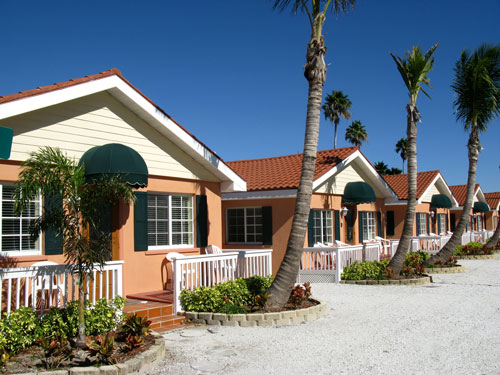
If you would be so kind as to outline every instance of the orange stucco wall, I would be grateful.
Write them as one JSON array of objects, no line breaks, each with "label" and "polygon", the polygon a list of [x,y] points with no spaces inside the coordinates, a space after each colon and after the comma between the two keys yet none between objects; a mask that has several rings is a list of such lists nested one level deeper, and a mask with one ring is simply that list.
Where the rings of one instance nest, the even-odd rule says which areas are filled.
[{"label": "orange stucco wall", "polygon": [[[288,240],[291,229],[295,205],[295,198],[280,198],[278,199],[230,200],[222,201],[223,239],[223,249],[268,248],[273,248],[273,275],[277,272],[285,254]],[[272,210],[273,238],[272,245],[247,245],[226,243],[226,209],[231,208],[260,207],[271,206]],[[319,209],[340,210],[342,207],[341,200],[341,196],[328,194],[313,194],[311,205],[311,209]],[[354,243],[358,243],[359,238],[358,233],[358,211],[378,211],[382,212],[383,206],[383,199],[377,199],[376,203],[358,205],[355,213],[354,232]],[[345,218],[341,217],[341,241],[345,242]],[[306,237],[304,246],[307,246],[308,240],[306,231]]]},{"label": "orange stucco wall", "polygon": [[[123,278],[124,294],[155,291],[171,287],[172,270],[165,257],[168,252],[180,252],[186,255],[200,254],[200,248],[178,249],[163,249],[134,252],[134,208],[122,203],[114,211],[114,239],[113,260],[123,260]],[[149,176],[148,188],[140,190],[150,192],[188,194],[193,196],[194,216],[196,218],[195,195],[206,195],[208,208],[208,244],[222,246],[221,209],[220,184],[216,182],[199,181],[153,176]],[[0,257],[0,267],[25,267],[40,261],[47,260],[59,263],[64,263],[64,255],[44,255],[44,239],[42,234],[42,254],[35,256]],[[20,163],[11,161],[0,161],[0,182],[13,182],[17,180],[20,169]],[[196,222],[194,221],[194,236],[196,240]]]}]

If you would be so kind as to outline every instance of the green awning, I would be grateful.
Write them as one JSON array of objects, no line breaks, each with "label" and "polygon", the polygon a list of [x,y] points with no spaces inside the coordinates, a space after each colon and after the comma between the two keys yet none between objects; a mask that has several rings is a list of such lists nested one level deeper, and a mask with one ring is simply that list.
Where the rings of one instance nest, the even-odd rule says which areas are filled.
[{"label": "green awning", "polygon": [[473,210],[474,213],[483,213],[491,211],[487,203],[478,201],[474,203]]},{"label": "green awning", "polygon": [[9,159],[11,151],[13,136],[13,130],[9,128],[4,127],[0,127],[0,159]]},{"label": "green awning", "polygon": [[376,202],[376,196],[374,191],[372,187],[368,183],[362,182],[350,182],[346,184],[342,198],[342,204],[347,203],[352,203],[356,204],[365,203],[371,203]]},{"label": "green awning", "polygon": [[447,196],[443,194],[434,194],[431,199],[430,209],[431,208],[446,208],[448,209],[452,207],[452,205],[451,201],[448,196]]},{"label": "green awning", "polygon": [[85,164],[85,176],[87,183],[92,183],[92,181],[104,175],[114,175],[119,174],[124,176],[126,183],[135,187],[146,187],[148,183],[148,169],[145,162],[139,153],[127,146],[113,143],[94,147],[85,152],[79,161],[79,165]]}]

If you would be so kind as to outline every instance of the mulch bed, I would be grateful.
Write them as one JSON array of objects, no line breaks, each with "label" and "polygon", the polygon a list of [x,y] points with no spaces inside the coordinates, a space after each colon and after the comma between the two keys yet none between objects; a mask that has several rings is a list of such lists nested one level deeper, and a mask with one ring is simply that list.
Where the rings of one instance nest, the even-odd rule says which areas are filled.
[{"label": "mulch bed", "polygon": [[320,302],[313,299],[308,299],[298,307],[292,304],[288,303],[281,307],[273,307],[263,308],[262,310],[256,311],[254,312],[257,313],[278,312],[294,310],[303,309],[318,305]]},{"label": "mulch bed", "polygon": [[[31,347],[26,349],[11,357],[7,363],[0,367],[0,374],[6,374],[27,373],[41,371],[48,371],[47,367],[42,360],[47,361],[44,351],[40,345],[36,344]],[[115,349],[112,356],[116,361],[116,363],[122,363],[149,349],[155,341],[152,335],[144,336],[144,345],[127,352],[125,342],[115,340]],[[74,348],[73,353],[74,357],[70,359],[61,362],[59,366],[50,370],[67,370],[72,367],[82,366],[83,367],[104,365],[98,363],[94,357],[91,357],[87,351]],[[53,363],[50,358],[47,359]]]}]

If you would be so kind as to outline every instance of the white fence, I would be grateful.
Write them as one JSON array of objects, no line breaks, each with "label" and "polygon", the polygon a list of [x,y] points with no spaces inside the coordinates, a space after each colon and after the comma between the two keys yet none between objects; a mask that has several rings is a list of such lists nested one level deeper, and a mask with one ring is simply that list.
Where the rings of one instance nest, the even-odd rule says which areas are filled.
[{"label": "white fence", "polygon": [[[18,268],[8,268],[0,269],[0,283],[1,287],[0,298],[1,311],[8,314],[22,306],[34,308],[43,314],[45,310],[51,307],[65,307],[69,302],[77,299],[77,275],[71,274],[69,265],[46,265]],[[86,279],[86,298],[95,303],[97,299],[104,298],[108,299],[123,295],[122,272],[123,261],[111,261],[106,263],[102,270],[98,268],[94,269],[92,279]]]},{"label": "white fence", "polygon": [[200,286],[212,286],[229,280],[233,280],[239,277],[248,277],[256,275],[263,276],[272,274],[272,249],[256,250],[241,249],[235,250],[229,250],[225,249],[222,254],[218,254],[187,256],[180,257],[172,259],[173,275],[173,282],[174,314],[181,311],[181,307],[179,297],[182,290],[186,289],[190,290]]},{"label": "white fence", "polygon": [[303,249],[297,280],[298,283],[308,282],[329,283],[340,282],[342,272],[343,268],[351,264],[355,261],[366,261],[380,260],[381,248],[381,243],[366,243],[362,245],[331,247],[311,247]]}]

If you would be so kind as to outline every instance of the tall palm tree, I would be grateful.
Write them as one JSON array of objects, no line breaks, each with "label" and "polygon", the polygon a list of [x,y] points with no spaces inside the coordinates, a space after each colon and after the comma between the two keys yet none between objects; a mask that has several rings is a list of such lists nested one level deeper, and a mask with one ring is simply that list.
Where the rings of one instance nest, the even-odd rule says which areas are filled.
[{"label": "tall palm tree", "polygon": [[500,236],[500,219],[497,224],[497,226],[493,235],[490,239],[488,243],[488,246],[491,247],[496,247],[498,243]]},{"label": "tall palm tree", "polygon": [[407,138],[402,138],[396,143],[396,147],[395,151],[401,156],[403,162],[403,166],[402,171],[404,174],[404,168],[405,162],[407,159]]},{"label": "tall palm tree", "polygon": [[368,136],[366,129],[362,124],[360,121],[356,120],[357,121],[353,121],[351,125],[346,129],[345,140],[350,142],[352,144],[359,147],[361,146],[363,142],[367,140]]},{"label": "tall palm tree", "polygon": [[407,143],[408,173],[408,193],[407,206],[402,235],[396,252],[389,264],[395,275],[399,275],[404,262],[405,256],[409,249],[415,214],[417,186],[417,150],[416,146],[417,130],[417,124],[421,119],[417,106],[417,100],[420,90],[428,97],[430,97],[422,87],[425,84],[430,87],[430,81],[427,76],[433,66],[434,61],[433,54],[439,43],[437,43],[426,52],[425,56],[419,46],[411,48],[413,49],[407,52],[405,58],[397,57],[390,53],[397,66],[399,72],[408,90],[410,102],[407,106]]},{"label": "tall palm tree", "polygon": [[448,243],[428,262],[434,263],[438,260],[448,260],[452,254],[460,240],[468,219],[472,206],[478,158],[481,147],[479,137],[479,132],[485,132],[489,123],[496,117],[500,115],[500,44],[496,45],[481,44],[472,54],[466,50],[462,51],[461,55],[455,66],[455,76],[452,87],[456,95],[454,102],[455,111],[457,120],[463,121],[465,130],[470,132],[468,144],[468,154],[469,164],[466,197],[463,210],[456,228]]},{"label": "tall palm tree", "polygon": [[381,175],[384,175],[388,174],[388,165],[383,162],[384,161],[378,161],[380,162],[376,162],[374,165],[375,170]]},{"label": "tall palm tree", "polygon": [[312,195],[312,185],[315,168],[321,110],[321,102],[324,83],[326,79],[326,65],[324,59],[326,49],[323,36],[323,26],[327,12],[330,8],[334,14],[345,12],[354,5],[355,0],[274,0],[274,9],[284,10],[290,7],[293,14],[300,10],[306,13],[311,27],[311,37],[307,47],[306,61],[304,75],[309,84],[304,147],[301,174],[298,188],[293,221],[285,255],[273,283],[268,292],[271,296],[268,302],[269,306],[282,306],[287,302],[292,288],[296,280],[304,244]]},{"label": "tall palm tree", "polygon": [[352,102],[348,98],[342,91],[332,91],[332,93],[327,95],[325,99],[325,102],[322,107],[324,112],[325,119],[328,119],[334,126],[334,149],[338,148],[337,147],[337,131],[341,116],[347,120],[351,120],[350,119],[351,114],[349,110],[352,106]]}]

